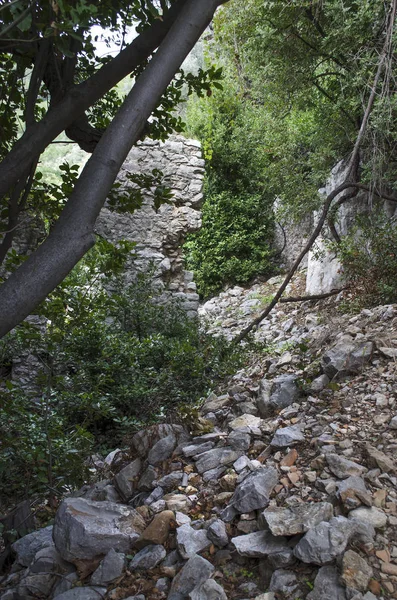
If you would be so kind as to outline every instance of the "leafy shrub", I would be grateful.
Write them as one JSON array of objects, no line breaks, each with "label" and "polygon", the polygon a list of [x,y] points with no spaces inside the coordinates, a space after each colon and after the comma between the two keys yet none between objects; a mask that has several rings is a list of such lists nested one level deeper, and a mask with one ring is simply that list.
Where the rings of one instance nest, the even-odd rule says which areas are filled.
[{"label": "leafy shrub", "polygon": [[268,246],[272,236],[272,226],[269,220],[268,209],[260,194],[235,194],[225,191],[218,194],[209,195],[203,209],[203,228],[185,244],[185,252],[189,266],[195,273],[195,279],[201,294],[206,297],[217,292],[226,284],[245,284],[256,275],[270,273],[272,269],[270,265],[271,252]]},{"label": "leafy shrub", "polygon": [[[87,476],[86,459],[95,451],[105,452],[126,441],[126,436],[147,424],[163,418],[177,418],[181,403],[194,404],[226,375],[233,373],[240,363],[240,352],[232,351],[225,340],[208,336],[200,327],[197,320],[189,318],[177,302],[163,302],[146,275],[139,276],[135,284],[127,288],[108,278],[100,279],[114,293],[109,293],[98,282],[98,275],[107,261],[98,267],[99,258],[90,255],[42,306],[42,313],[48,319],[43,331],[24,323],[0,343],[0,363],[3,356],[3,384],[0,378],[0,486],[3,496],[0,503],[12,503],[15,499],[34,494],[54,496],[81,484]],[[13,356],[18,356],[21,348],[39,358],[42,366],[36,382],[36,391],[30,391],[17,383],[9,381],[9,367]]]},{"label": "leafy shrub", "polygon": [[397,302],[397,228],[394,220],[388,220],[384,213],[376,212],[369,216],[359,218],[356,225],[336,248],[347,280],[351,285],[355,298],[355,303],[358,307]]}]

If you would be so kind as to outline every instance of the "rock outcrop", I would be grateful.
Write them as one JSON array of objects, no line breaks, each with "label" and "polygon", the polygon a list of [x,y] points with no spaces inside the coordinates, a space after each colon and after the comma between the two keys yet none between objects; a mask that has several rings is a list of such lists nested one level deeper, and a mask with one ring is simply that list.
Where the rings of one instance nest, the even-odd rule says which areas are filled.
[{"label": "rock outcrop", "polygon": [[[213,432],[197,436],[177,425],[155,425],[134,435],[130,452],[114,451],[104,458],[103,481],[84,488],[62,501],[53,526],[30,534],[13,545],[16,556],[11,572],[1,580],[0,600],[60,600],[102,598],[109,600],[299,600],[385,600],[397,597],[397,546],[394,529],[397,525],[396,430],[397,369],[391,353],[379,349],[397,349],[397,306],[381,306],[354,316],[337,314],[333,299],[318,305],[315,316],[311,304],[278,308],[255,336],[270,350],[233,377],[219,394],[212,393],[203,404],[200,413],[214,424]],[[235,288],[202,307],[217,332],[220,328],[233,334],[245,325],[239,310],[251,292]],[[288,402],[272,403],[269,412],[261,413],[264,394],[267,403],[286,381]],[[327,370],[329,383],[312,386]],[[359,364],[346,360],[357,346]]]}]

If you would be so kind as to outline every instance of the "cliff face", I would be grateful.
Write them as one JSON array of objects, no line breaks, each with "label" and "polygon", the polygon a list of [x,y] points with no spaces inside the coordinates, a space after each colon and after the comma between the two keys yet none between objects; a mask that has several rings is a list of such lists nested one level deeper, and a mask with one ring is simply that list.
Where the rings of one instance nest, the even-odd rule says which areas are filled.
[{"label": "cliff face", "polygon": [[[328,226],[324,226],[321,234],[301,264],[301,269],[307,268],[306,281],[306,293],[312,295],[330,292],[332,290],[343,286],[344,279],[342,266],[334,251],[330,250],[329,243],[333,238]],[[290,268],[309,238],[318,221],[319,215],[316,211],[297,224],[293,224],[286,222],[281,223],[276,230],[275,246],[280,252],[281,259],[286,268]],[[376,207],[382,209],[389,218],[396,214],[396,204],[388,201],[379,201],[372,197],[370,193],[360,191],[356,197],[340,206],[335,221],[336,230],[341,238],[347,235],[355,224],[359,215],[368,214]],[[318,191],[324,200],[330,193],[344,182],[346,177],[346,165],[341,160],[332,170],[323,188]],[[344,194],[341,193],[334,202]]]},{"label": "cliff face", "polygon": [[152,268],[158,289],[167,288],[172,295],[180,298],[189,314],[196,314],[199,299],[193,279],[193,274],[184,270],[181,246],[187,233],[195,231],[201,227],[201,217],[200,206],[203,198],[202,191],[204,171],[204,163],[199,142],[172,135],[165,143],[150,140],[146,140],[132,149],[119,175],[119,179],[122,183],[129,173],[151,174],[155,168],[164,174],[164,183],[173,193],[169,204],[163,204],[156,212],[152,191],[144,192],[143,206],[132,214],[117,214],[104,207],[97,223],[97,231],[113,244],[121,240],[136,242],[135,252],[136,256],[127,261],[126,272],[127,283],[132,282],[137,272]]}]

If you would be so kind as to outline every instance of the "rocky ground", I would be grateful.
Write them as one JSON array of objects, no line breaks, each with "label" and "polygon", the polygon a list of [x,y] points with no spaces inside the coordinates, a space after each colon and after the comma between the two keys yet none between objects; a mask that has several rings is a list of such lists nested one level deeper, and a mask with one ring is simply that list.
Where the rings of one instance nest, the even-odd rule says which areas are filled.
[{"label": "rocky ground", "polygon": [[[397,421],[396,391],[397,305],[377,307],[355,315],[340,313],[342,297],[322,301],[280,305],[256,331],[258,350],[249,366],[234,376],[226,388],[210,395],[203,404],[197,428],[208,432],[200,435],[174,423],[154,426],[133,436],[131,452],[116,450],[96,464],[102,479],[65,499],[58,510],[54,525],[25,536],[14,544],[15,560],[10,574],[2,579],[0,600],[55,598],[61,600],[133,599],[138,600],[214,600],[235,599],[276,600],[378,600],[397,597],[397,464],[395,460]],[[232,337],[248,323],[265,304],[277,281],[247,289],[234,288],[202,306],[201,312],[213,331]]]}]

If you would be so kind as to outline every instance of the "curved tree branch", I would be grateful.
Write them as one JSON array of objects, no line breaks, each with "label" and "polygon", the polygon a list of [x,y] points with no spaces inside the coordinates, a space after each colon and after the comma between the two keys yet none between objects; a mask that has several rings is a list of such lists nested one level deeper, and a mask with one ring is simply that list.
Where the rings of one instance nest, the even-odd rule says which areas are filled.
[{"label": "curved tree branch", "polygon": [[154,24],[133,40],[131,44],[122,51],[111,61],[100,68],[96,73],[79,85],[71,88],[57,105],[50,109],[43,119],[27,130],[0,164],[0,198],[4,197],[8,190],[18,181],[21,172],[28,169],[33,157],[38,157],[53,140],[68,127],[108,91],[151,55],[161,42],[186,4],[187,0],[177,0],[169,10],[163,21],[156,20]]},{"label": "curved tree branch", "polygon": [[187,0],[177,19],[144,72],[140,76],[122,106],[102,137],[90,159],[85,166],[61,215],[48,237],[6,281],[0,289],[0,338],[31,313],[64,278],[95,242],[94,229],[96,220],[120,168],[133,144],[138,140],[148,118],[180,66],[210,22],[214,12],[219,4],[219,0]]}]

